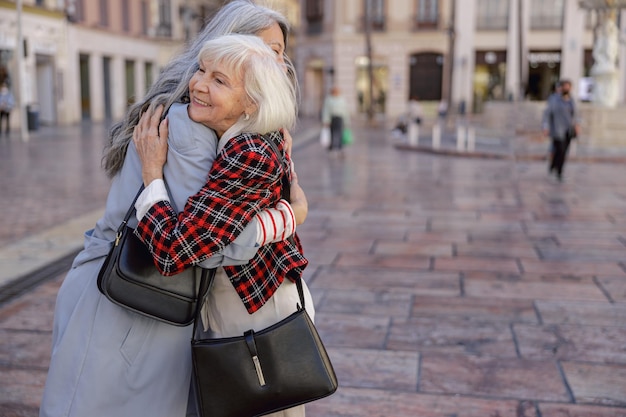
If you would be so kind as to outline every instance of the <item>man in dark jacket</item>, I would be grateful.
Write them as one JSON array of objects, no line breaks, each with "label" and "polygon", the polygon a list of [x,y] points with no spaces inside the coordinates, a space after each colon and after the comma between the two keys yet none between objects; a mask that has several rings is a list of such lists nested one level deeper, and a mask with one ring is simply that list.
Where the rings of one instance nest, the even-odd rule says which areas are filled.
[{"label": "man in dark jacket", "polygon": [[563,80],[559,82],[561,90],[560,95],[551,96],[547,103],[542,122],[544,134],[551,138],[553,151],[550,163],[550,172],[556,172],[557,178],[562,181],[562,175],[567,153],[571,140],[577,136],[579,132],[578,116],[575,103],[570,94],[571,88],[571,82],[568,80]]}]

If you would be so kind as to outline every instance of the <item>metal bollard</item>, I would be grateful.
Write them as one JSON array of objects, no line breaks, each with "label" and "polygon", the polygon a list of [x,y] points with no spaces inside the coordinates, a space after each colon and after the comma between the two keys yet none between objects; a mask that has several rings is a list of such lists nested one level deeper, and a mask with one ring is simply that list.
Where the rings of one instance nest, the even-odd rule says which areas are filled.
[{"label": "metal bollard", "polygon": [[441,126],[437,123],[433,126],[432,139],[432,148],[435,149],[439,149],[441,144]]},{"label": "metal bollard", "polygon": [[412,146],[416,146],[418,145],[419,137],[419,125],[415,123],[409,123],[408,128],[408,143]]},{"label": "metal bollard", "polygon": [[467,130],[467,150],[472,153],[475,149],[475,129],[472,127],[468,127]]},{"label": "metal bollard", "polygon": [[464,128],[464,126],[457,126],[457,151],[463,151],[465,148],[465,136],[466,132]]}]

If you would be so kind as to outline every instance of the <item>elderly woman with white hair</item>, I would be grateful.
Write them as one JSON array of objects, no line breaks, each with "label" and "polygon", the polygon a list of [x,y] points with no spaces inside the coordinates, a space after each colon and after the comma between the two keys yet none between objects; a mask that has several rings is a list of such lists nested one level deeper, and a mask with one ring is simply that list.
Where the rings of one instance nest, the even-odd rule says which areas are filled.
[{"label": "elderly woman with white hair", "polygon": [[[170,121],[165,118],[155,130],[155,117],[145,116],[135,131],[134,142],[142,164],[142,175],[146,188],[136,202],[138,225],[135,233],[147,244],[163,275],[173,275],[208,258],[235,239],[236,233],[263,210],[277,205],[281,198],[282,175],[291,175],[284,171],[283,159],[290,161],[280,129],[294,125],[296,118],[296,91],[264,43],[256,37],[243,35],[229,35],[207,42],[199,54],[199,65],[189,84],[188,123],[199,123],[214,130],[219,138],[217,155],[205,184],[198,193],[190,197],[183,211],[178,214],[170,204],[163,178],[163,168],[167,158]],[[213,337],[229,337],[241,335],[248,329],[261,330],[292,314],[299,299],[297,288],[293,280],[300,277],[307,264],[296,235],[294,241],[280,240],[263,246],[247,264],[219,268],[207,298],[205,324]],[[276,414],[284,416],[303,416],[304,406]],[[314,315],[310,293],[305,287],[306,305],[310,315]],[[268,141],[273,141],[280,154],[276,154]]]}]

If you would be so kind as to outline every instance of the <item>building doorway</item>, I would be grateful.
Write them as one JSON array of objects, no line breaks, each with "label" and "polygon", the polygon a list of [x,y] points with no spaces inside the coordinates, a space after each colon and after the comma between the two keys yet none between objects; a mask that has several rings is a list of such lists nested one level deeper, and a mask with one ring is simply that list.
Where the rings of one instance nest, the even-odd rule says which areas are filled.
[{"label": "building doorway", "polygon": [[528,81],[526,93],[527,98],[531,100],[540,101],[546,100],[552,91],[553,86],[560,79],[560,67],[561,53],[558,51],[531,51],[528,56],[529,69],[528,76]]},{"label": "building doorway", "polygon": [[428,101],[440,101],[442,98],[442,90],[443,68],[444,58],[442,54],[436,53],[417,53],[410,56],[410,96],[417,96],[419,100]]}]

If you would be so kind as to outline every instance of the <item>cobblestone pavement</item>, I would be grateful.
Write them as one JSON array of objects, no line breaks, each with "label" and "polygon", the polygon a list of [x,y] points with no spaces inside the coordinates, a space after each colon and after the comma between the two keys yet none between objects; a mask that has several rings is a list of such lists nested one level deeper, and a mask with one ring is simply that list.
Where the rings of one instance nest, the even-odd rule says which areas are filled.
[{"label": "cobblestone pavement", "polygon": [[[310,264],[304,274],[316,301],[318,327],[338,373],[340,388],[335,395],[308,405],[307,417],[626,417],[626,199],[626,168],[623,164],[573,161],[567,165],[563,184],[548,177],[545,161],[473,158],[418,152],[393,144],[382,129],[355,125],[355,144],[345,149],[345,156],[330,155],[316,144],[314,134],[297,145],[294,157],[299,176],[310,203],[308,221],[298,229]],[[94,137],[63,147],[33,140],[11,160],[12,170],[0,168],[3,198],[7,190],[20,190],[11,182],[21,182],[25,190],[9,195],[14,216],[31,216],[41,223],[34,231],[98,208],[104,201],[107,183],[93,167],[100,155],[102,141]],[[0,417],[35,416],[47,370],[55,293],[64,276],[60,274],[0,307]],[[7,242],[28,230],[29,221],[19,217],[23,225],[4,236]],[[35,161],[50,172],[30,172],[18,158]],[[93,206],[79,208],[72,206],[84,192],[93,197]],[[62,202],[47,203],[41,199],[61,193]]]}]

